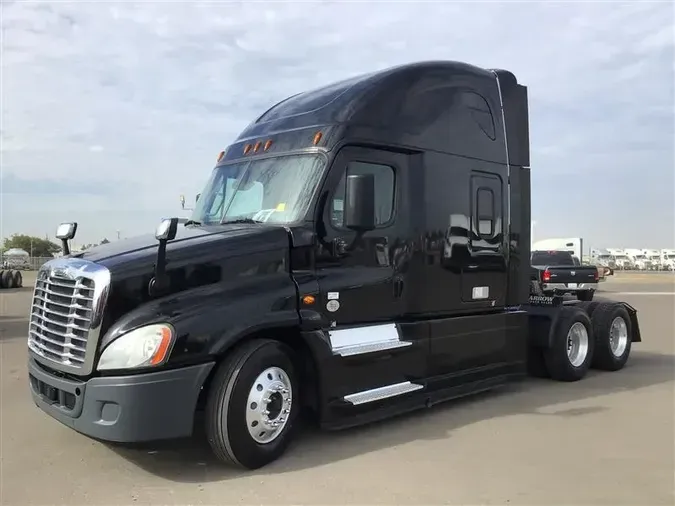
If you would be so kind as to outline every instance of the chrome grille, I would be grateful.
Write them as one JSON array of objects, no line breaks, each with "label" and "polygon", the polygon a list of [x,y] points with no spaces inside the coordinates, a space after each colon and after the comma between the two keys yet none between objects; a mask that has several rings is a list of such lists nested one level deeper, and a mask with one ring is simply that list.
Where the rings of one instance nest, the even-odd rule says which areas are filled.
[{"label": "chrome grille", "polygon": [[45,264],[39,271],[35,285],[29,324],[28,347],[41,358],[49,360],[51,364],[57,368],[67,371],[87,373],[91,371],[91,365],[96,347],[101,318],[110,282],[110,274],[106,268],[96,264],[78,259],[56,259]]}]

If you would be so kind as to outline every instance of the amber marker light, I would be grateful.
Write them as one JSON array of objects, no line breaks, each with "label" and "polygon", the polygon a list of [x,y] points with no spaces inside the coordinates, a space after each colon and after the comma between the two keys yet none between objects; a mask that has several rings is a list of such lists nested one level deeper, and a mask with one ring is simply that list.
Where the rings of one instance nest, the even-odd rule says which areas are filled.
[{"label": "amber marker light", "polygon": [[316,132],[313,139],[313,144],[316,145],[321,141],[322,137],[322,132],[318,131],[320,132]]},{"label": "amber marker light", "polygon": [[246,144],[244,147],[243,154],[245,155],[249,153],[250,152],[252,148],[251,144]]},{"label": "amber marker light", "polygon": [[166,358],[169,351],[172,340],[172,332],[170,328],[166,327],[161,327],[160,331],[161,335],[161,341],[155,352],[151,358],[149,362],[150,365],[156,365],[162,363]]},{"label": "amber marker light", "polygon": [[302,298],[302,300],[303,304],[308,305],[312,305],[315,301],[315,297],[311,295],[307,295]]},{"label": "amber marker light", "polygon": [[264,145],[264,151],[268,151],[272,144],[272,140],[267,140]]}]

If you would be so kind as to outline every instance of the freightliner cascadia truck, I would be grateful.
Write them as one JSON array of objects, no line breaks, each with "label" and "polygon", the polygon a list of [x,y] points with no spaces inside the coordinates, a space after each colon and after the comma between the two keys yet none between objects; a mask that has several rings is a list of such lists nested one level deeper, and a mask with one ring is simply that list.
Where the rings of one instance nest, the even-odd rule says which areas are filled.
[{"label": "freightliner cascadia truck", "polygon": [[295,435],[301,411],[325,429],[344,429],[499,386],[528,373],[561,381],[580,381],[591,367],[613,372],[624,367],[633,343],[641,340],[636,310],[624,302],[572,301],[530,294],[530,162],[527,89],[510,72],[444,61],[409,64],[345,80],[283,100],[262,114],[220,155],[189,220],[163,219],[153,234],[115,242],[70,255],[66,242],[75,235],[77,223],[61,223],[57,235],[64,243],[65,256],[46,263],[38,273],[31,309],[28,341],[30,390],[35,404],[48,415],[77,431],[102,441],[130,443],[190,436],[200,419],[214,453],[224,462],[253,470],[279,458]]}]

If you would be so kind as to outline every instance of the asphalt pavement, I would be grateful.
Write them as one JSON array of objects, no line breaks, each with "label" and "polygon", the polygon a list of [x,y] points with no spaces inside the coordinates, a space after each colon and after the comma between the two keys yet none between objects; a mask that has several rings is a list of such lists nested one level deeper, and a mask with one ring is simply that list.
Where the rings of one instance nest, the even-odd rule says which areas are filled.
[{"label": "asphalt pavement", "polygon": [[626,369],[613,373],[592,371],[583,381],[571,384],[532,379],[508,387],[375,424],[336,433],[307,430],[281,460],[257,472],[235,472],[215,462],[201,436],[179,442],[133,447],[104,444],[80,435],[47,416],[33,405],[28,391],[26,367],[27,313],[32,288],[0,291],[0,467],[0,505],[216,504],[419,504],[638,505],[675,504],[675,276],[666,274],[619,274],[602,284],[600,296],[624,300],[638,309],[644,342],[635,345]]}]

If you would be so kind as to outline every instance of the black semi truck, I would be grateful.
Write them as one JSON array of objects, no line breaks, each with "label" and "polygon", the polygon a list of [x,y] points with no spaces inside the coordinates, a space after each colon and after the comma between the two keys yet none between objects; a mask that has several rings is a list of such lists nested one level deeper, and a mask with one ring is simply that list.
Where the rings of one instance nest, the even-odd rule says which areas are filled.
[{"label": "black semi truck", "polygon": [[75,235],[76,223],[61,224],[58,233],[67,254],[44,265],[38,273],[31,310],[28,342],[30,387],[35,404],[58,421],[95,439],[125,443],[190,436],[197,420],[204,420],[210,445],[221,461],[253,470],[279,458],[293,436],[301,411],[311,413],[321,427],[338,430],[496,387],[528,373],[563,381],[580,380],[591,367],[618,371],[627,361],[632,343],[641,340],[636,311],[624,302],[565,302],[561,299],[530,295],[530,168],[527,91],[508,70],[488,70],[457,62],[423,62],[368,74],[290,97],[263,113],[220,156],[189,220],[163,219],[154,234],[107,244],[69,255],[66,242]]}]

